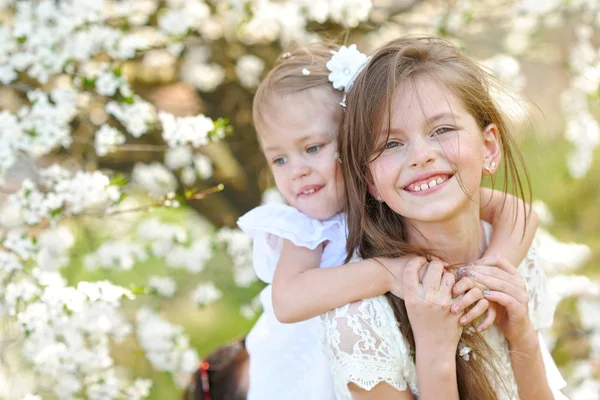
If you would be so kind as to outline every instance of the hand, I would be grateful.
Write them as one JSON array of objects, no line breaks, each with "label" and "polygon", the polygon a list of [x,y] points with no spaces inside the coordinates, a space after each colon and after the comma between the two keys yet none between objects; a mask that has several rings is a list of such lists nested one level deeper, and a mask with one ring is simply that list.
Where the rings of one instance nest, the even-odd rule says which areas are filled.
[{"label": "hand", "polygon": [[[403,300],[404,298],[405,287],[403,281],[403,272],[408,262],[414,259],[422,259],[424,258],[410,255],[411,256],[406,256],[394,258],[388,258],[380,257],[373,260],[384,266],[386,270],[385,273],[388,274],[388,280],[387,291],[391,292],[395,296]],[[419,279],[422,280],[427,267],[425,267],[420,270]]]},{"label": "hand", "polygon": [[[452,303],[451,289],[455,283],[454,275],[444,270],[444,264],[440,261],[435,260],[428,263],[423,257],[415,257],[408,262],[404,268],[403,275],[405,302],[409,320],[412,327],[417,348],[420,342],[430,350],[433,346],[455,353],[462,333],[462,328],[458,322],[460,316],[450,313],[450,307]],[[426,269],[421,283],[420,279],[420,273]]]},{"label": "hand", "polygon": [[496,324],[501,330],[509,343],[516,343],[534,330],[529,318],[528,307],[529,297],[525,283],[519,271],[505,259],[497,256],[483,258],[473,265],[467,267],[467,273],[471,279],[490,288],[484,291],[484,297],[488,300],[499,304],[496,320]]},{"label": "hand", "polygon": [[485,313],[486,315],[485,319],[477,326],[476,331],[481,332],[489,328],[495,321],[497,313],[497,305],[484,298],[484,291],[489,289],[485,286],[476,282],[472,279],[465,277],[461,277],[455,284],[452,289],[452,294],[455,298],[455,301],[451,308],[451,312],[455,314],[459,314],[464,311],[470,306],[474,305],[471,309],[464,313],[459,322],[462,326],[466,326]]}]

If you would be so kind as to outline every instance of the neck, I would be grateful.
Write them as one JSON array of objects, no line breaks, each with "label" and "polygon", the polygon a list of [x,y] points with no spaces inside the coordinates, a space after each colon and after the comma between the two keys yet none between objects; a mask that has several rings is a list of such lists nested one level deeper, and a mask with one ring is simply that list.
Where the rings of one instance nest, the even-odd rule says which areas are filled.
[{"label": "neck", "polygon": [[467,264],[481,258],[487,246],[484,233],[481,224],[478,204],[472,203],[467,206],[467,210],[442,221],[427,222],[421,221],[407,221],[408,243],[432,250],[446,262],[450,264]]}]

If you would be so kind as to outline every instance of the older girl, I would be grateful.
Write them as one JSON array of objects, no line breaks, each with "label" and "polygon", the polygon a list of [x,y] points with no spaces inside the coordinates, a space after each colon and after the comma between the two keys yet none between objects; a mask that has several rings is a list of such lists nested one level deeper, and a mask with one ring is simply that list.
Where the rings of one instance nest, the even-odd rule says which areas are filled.
[{"label": "older girl", "polygon": [[[346,250],[357,250],[362,258],[389,257],[420,253],[424,258],[414,260],[403,270],[404,302],[390,294],[355,302],[327,313],[323,318],[338,398],[373,399],[413,399],[418,392],[419,399],[475,399],[480,400],[503,399],[543,400],[554,398],[546,373],[537,329],[551,324],[553,311],[546,306],[545,280],[533,246],[518,269],[501,257],[489,257],[469,265],[483,256],[493,232],[489,224],[480,220],[482,176],[493,176],[502,164],[505,185],[512,178],[513,187],[523,199],[524,189],[516,167],[520,158],[509,134],[507,125],[490,95],[490,78],[473,62],[447,41],[434,38],[405,38],[395,40],[378,50],[358,78],[348,96],[345,119],[339,142],[346,188],[346,208],[349,233]],[[485,298],[501,307],[495,326],[482,334],[460,325],[462,309],[452,302],[453,293],[472,281],[458,281],[444,269],[443,263],[462,266],[460,274],[486,286]],[[427,270],[422,280],[418,276],[425,265]],[[442,261],[432,260],[431,255],[437,255]]]}]

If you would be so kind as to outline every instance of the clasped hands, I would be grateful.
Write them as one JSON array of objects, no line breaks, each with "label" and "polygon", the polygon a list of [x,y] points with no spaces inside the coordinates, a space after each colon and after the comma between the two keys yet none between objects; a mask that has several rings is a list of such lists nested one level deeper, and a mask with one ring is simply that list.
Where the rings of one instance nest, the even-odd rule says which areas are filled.
[{"label": "clasped hands", "polygon": [[483,258],[470,265],[461,267],[449,267],[440,260],[427,261],[424,257],[415,257],[408,259],[402,270],[403,295],[411,323],[421,320],[425,324],[433,325],[438,317],[448,318],[459,321],[457,325],[461,329],[485,314],[485,318],[477,325],[476,330],[482,332],[496,323],[509,342],[517,340],[531,328],[528,311],[529,297],[525,283],[518,269],[505,259],[497,256]]}]

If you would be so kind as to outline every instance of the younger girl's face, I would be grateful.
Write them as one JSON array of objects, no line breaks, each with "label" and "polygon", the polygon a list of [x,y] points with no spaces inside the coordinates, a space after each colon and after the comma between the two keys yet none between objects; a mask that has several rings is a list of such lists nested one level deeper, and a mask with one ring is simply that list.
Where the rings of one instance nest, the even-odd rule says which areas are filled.
[{"label": "younger girl's face", "polygon": [[315,219],[324,220],[332,217],[343,209],[344,184],[341,172],[341,166],[337,159],[337,144],[336,139],[340,116],[340,106],[330,91],[322,88],[315,88],[302,92],[281,97],[274,106],[269,116],[268,126],[261,132],[260,139],[265,156],[270,165],[277,186],[289,204],[303,213]]},{"label": "younger girl's face", "polygon": [[373,180],[371,189],[375,197],[379,196],[392,210],[410,220],[426,222],[438,222],[450,219],[462,212],[475,210],[479,214],[479,191],[483,170],[494,161],[497,166],[500,159],[497,129],[493,124],[482,130],[462,102],[444,86],[428,77],[401,84],[395,92],[392,101],[392,112],[389,137],[387,137],[387,117],[384,124],[377,150],[384,150],[370,165],[370,173]]}]

